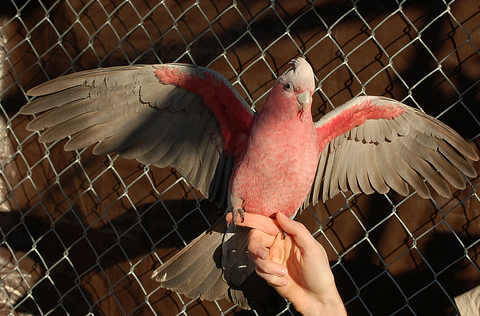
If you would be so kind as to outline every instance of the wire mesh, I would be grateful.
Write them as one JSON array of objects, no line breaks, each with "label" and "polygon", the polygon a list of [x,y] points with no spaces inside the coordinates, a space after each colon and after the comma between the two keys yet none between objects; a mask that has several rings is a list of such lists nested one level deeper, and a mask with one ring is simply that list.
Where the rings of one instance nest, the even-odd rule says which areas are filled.
[{"label": "wire mesh", "polygon": [[[171,1],[113,0],[53,1],[7,0],[1,2],[0,97],[3,117],[0,140],[1,203],[0,208],[0,315],[246,315],[259,313],[242,311],[226,301],[213,302],[190,299],[160,288],[150,278],[151,272],[223,214],[207,201],[171,168],[159,169],[123,159],[115,155],[97,157],[88,149],[72,152],[63,151],[63,141],[44,145],[38,142],[38,135],[25,130],[29,119],[16,113],[29,99],[25,92],[35,85],[63,74],[91,68],[140,63],[187,62],[209,67],[221,72],[253,107],[260,109],[270,88],[293,56],[304,55],[313,66],[318,86],[314,96],[314,119],[359,94],[382,95],[400,100],[444,121],[465,137],[478,152],[476,143],[480,132],[480,8],[475,0],[453,1],[434,0],[424,1],[363,0],[323,1]],[[480,284],[480,272],[478,259],[480,228],[480,204],[476,189],[479,179],[473,179],[465,188],[447,199],[434,194],[430,200],[422,200],[415,193],[403,198],[392,192],[386,195],[353,195],[349,192],[307,210],[299,218],[326,248],[340,293],[350,315],[459,315],[454,297]],[[293,315],[293,307],[279,314]]]}]

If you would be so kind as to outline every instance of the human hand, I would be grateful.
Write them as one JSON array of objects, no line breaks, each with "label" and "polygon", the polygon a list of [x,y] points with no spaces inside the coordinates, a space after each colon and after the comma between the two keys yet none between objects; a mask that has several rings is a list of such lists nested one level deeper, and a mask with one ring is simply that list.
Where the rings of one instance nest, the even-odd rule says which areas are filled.
[{"label": "human hand", "polygon": [[[336,287],[325,249],[313,237],[303,224],[290,219],[281,213],[277,213],[277,220],[260,215],[245,213],[245,220],[238,219],[237,225],[253,228],[249,235],[248,250],[250,259],[256,266],[256,273],[263,278],[283,297],[290,301],[298,311],[304,315],[347,315],[344,306]],[[226,218],[229,223],[232,219],[232,214],[228,213]]]}]

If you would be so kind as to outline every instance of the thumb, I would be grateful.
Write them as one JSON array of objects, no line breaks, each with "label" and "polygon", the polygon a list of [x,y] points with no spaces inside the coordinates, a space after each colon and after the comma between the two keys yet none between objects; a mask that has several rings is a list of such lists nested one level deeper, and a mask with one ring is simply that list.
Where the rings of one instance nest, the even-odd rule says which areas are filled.
[{"label": "thumb", "polygon": [[306,227],[301,223],[294,220],[288,218],[287,216],[280,212],[278,212],[276,218],[278,223],[283,230],[283,231],[292,236],[296,243],[298,247],[302,249],[307,249],[309,247],[317,244],[317,241],[313,237]]}]

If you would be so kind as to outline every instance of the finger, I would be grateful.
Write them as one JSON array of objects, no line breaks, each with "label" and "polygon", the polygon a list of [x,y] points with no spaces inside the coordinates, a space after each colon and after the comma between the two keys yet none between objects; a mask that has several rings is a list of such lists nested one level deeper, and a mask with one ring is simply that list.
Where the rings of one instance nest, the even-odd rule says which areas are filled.
[{"label": "finger", "polygon": [[279,286],[284,286],[288,284],[287,269],[283,266],[275,263],[269,260],[261,261],[262,265],[256,266],[256,271],[258,275],[266,280],[270,285]]},{"label": "finger", "polygon": [[225,218],[227,223],[228,223],[232,222],[233,218],[233,213],[231,212],[229,212],[227,213]]},{"label": "finger", "polygon": [[287,277],[280,277],[275,275],[267,274],[264,273],[258,270],[256,270],[256,273],[266,281],[270,286],[279,287],[287,286],[289,283],[289,281]]},{"label": "finger", "polygon": [[[248,213],[244,213],[244,218],[243,222],[239,214],[237,220],[237,225],[242,226],[248,227],[260,230],[270,235],[275,236],[281,230],[276,220],[272,219],[272,218],[261,215]],[[231,222],[233,218],[232,212],[228,212],[226,216],[226,221]]]},{"label": "finger", "polygon": [[[275,237],[269,235],[261,231],[256,229],[252,229],[249,233],[248,242],[248,249],[249,253],[253,254],[259,258],[263,260],[269,258],[269,251],[268,247],[272,245],[275,239]],[[253,261],[253,258],[249,258]]]},{"label": "finger", "polygon": [[286,265],[288,258],[292,255],[292,251],[294,247],[295,242],[292,236],[287,234],[286,237],[284,232],[277,234],[269,250],[269,256],[270,260],[277,262],[277,263]]},{"label": "finger", "polygon": [[293,237],[298,247],[302,249],[307,249],[313,246],[318,248],[318,243],[313,237],[306,227],[301,223],[294,220],[290,219],[282,213],[278,212],[276,218],[278,223],[281,228],[285,232]]}]

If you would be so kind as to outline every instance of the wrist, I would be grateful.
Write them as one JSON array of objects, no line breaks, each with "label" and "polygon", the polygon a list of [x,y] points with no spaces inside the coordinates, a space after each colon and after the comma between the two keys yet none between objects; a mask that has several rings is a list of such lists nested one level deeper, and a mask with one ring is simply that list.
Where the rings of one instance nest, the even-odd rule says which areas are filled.
[{"label": "wrist", "polygon": [[298,312],[305,316],[319,316],[317,315],[328,316],[332,315],[339,316],[345,316],[347,315],[344,304],[339,295],[326,300],[318,300],[314,299],[310,304],[306,304],[303,306],[295,306]]}]

